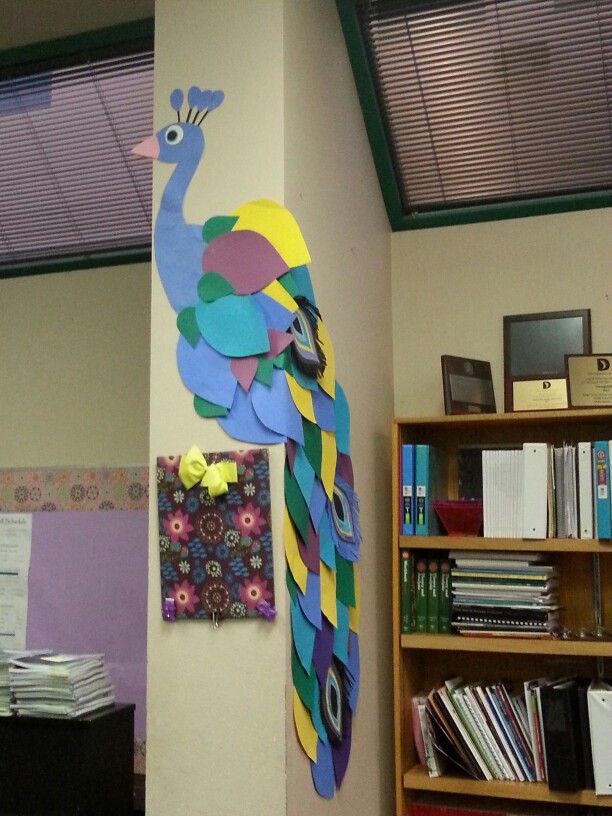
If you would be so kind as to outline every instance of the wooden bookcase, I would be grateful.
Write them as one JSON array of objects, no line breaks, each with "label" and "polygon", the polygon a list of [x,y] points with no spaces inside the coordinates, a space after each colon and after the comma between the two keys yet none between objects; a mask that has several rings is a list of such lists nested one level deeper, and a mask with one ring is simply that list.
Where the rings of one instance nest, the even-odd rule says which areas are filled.
[{"label": "wooden bookcase", "polygon": [[395,782],[396,816],[408,816],[410,802],[422,791],[602,807],[612,807],[612,797],[596,797],[592,789],[571,793],[552,791],[544,783],[483,782],[455,773],[432,779],[418,762],[413,745],[411,718],[411,697],[447,677],[460,674],[469,681],[508,679],[517,681],[539,676],[560,676],[572,673],[595,676],[598,660],[604,660],[606,675],[612,671],[612,641],[469,638],[453,634],[400,634],[399,555],[401,548],[439,550],[447,549],[545,551],[559,568],[559,598],[563,607],[561,623],[575,631],[593,623],[592,582],[592,554],[600,553],[603,625],[612,628],[612,542],[575,539],[522,540],[475,537],[401,537],[398,514],[401,475],[399,469],[401,444],[420,443],[435,445],[442,451],[443,475],[448,498],[457,498],[457,453],[460,446],[492,446],[535,441],[559,444],[612,438],[612,409],[595,409],[499,414],[404,418],[395,419],[393,427],[392,492],[392,590]]}]

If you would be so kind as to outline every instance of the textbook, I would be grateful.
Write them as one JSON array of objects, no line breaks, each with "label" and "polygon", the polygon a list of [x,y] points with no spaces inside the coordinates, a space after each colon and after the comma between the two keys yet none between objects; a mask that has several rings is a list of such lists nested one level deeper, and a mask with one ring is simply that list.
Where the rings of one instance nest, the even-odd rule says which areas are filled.
[{"label": "textbook", "polygon": [[427,615],[428,603],[428,594],[427,590],[428,586],[427,571],[428,560],[426,555],[422,554],[415,557],[414,573],[415,575],[415,598],[414,602],[415,612],[415,632],[427,633],[428,613]]},{"label": "textbook", "polygon": [[439,610],[439,622],[438,631],[441,633],[451,633],[451,611],[453,603],[452,595],[451,572],[450,561],[447,557],[440,560],[440,587]]},{"label": "textbook", "polygon": [[427,631],[430,633],[439,633],[440,596],[440,561],[438,557],[431,555],[428,559],[427,572]]},{"label": "textbook", "polygon": [[401,634],[409,634],[415,630],[414,611],[415,590],[414,581],[414,554],[407,550],[400,550],[400,630]]}]

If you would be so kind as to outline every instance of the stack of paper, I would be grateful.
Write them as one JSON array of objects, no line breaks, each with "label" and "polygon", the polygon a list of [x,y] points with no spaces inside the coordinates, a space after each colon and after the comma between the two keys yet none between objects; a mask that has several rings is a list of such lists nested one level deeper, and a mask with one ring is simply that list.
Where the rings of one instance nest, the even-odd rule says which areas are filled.
[{"label": "stack of paper", "polygon": [[9,677],[9,668],[11,660],[15,658],[23,658],[37,655],[50,654],[50,650],[6,650],[0,649],[0,716],[9,716],[13,713],[10,705],[12,700],[11,695]]},{"label": "stack of paper", "polygon": [[518,538],[522,536],[523,505],[523,450],[483,450],[482,457],[484,537]]},{"label": "stack of paper", "polygon": [[104,666],[103,655],[81,655],[45,654],[25,657],[11,657],[9,667],[9,684],[12,697],[11,710],[20,715],[66,718],[72,718],[114,704],[114,690]]}]

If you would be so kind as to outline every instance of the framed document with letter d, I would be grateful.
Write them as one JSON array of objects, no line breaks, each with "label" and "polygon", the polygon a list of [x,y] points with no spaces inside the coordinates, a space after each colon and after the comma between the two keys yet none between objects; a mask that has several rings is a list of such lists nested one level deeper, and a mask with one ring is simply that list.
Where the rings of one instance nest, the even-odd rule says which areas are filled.
[{"label": "framed document with letter d", "polygon": [[568,396],[565,356],[591,354],[591,334],[590,309],[504,316],[504,391],[506,411],[523,411],[568,408]]}]

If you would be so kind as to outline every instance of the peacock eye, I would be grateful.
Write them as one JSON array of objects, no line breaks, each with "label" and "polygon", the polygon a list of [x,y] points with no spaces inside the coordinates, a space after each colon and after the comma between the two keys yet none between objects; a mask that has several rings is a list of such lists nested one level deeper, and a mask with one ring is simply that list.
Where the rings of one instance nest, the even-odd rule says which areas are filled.
[{"label": "peacock eye", "polygon": [[182,127],[175,125],[168,128],[165,133],[164,137],[166,142],[171,145],[175,145],[179,143],[183,138],[184,133]]}]

